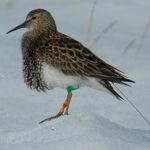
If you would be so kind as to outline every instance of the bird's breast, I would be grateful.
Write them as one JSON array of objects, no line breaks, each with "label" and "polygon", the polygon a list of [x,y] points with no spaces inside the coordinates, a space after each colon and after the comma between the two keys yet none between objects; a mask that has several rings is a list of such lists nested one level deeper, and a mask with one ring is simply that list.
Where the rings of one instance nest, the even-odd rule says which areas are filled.
[{"label": "bird's breast", "polygon": [[43,73],[43,77],[44,81],[48,87],[49,88],[50,86],[50,88],[54,87],[53,88],[55,87],[66,88],[69,86],[77,87],[80,83],[81,80],[80,77],[73,76],[69,76],[62,73],[59,69],[47,64],[43,64],[42,67]]},{"label": "bird's breast", "polygon": [[32,89],[36,89],[38,91],[45,91],[47,88],[45,81],[44,83],[42,68],[42,64],[39,60],[35,58],[31,55],[23,54],[23,59],[24,63],[23,66],[23,70],[24,80],[28,87],[30,87]]}]

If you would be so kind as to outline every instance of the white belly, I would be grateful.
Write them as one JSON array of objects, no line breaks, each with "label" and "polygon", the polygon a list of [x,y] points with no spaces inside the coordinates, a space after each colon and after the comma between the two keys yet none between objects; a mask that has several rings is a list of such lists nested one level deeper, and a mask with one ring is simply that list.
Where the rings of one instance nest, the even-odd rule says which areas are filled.
[{"label": "white belly", "polygon": [[67,76],[62,73],[62,72],[55,68],[46,64],[44,64],[43,67],[43,78],[45,82],[49,89],[50,88],[58,87],[63,88],[67,88],[69,86],[78,87],[76,86],[80,85],[81,80],[80,77],[71,76]]},{"label": "white belly", "polygon": [[88,86],[88,87],[96,89],[101,91],[110,93],[104,86],[99,83],[97,79],[92,77],[87,77],[86,79],[80,78],[82,77],[71,76],[67,75],[69,76],[64,75],[62,72],[55,68],[49,65],[45,64],[43,66],[43,77],[44,81],[49,89],[57,87],[62,88],[67,88],[69,86],[76,87],[81,86],[79,87],[84,86]]}]

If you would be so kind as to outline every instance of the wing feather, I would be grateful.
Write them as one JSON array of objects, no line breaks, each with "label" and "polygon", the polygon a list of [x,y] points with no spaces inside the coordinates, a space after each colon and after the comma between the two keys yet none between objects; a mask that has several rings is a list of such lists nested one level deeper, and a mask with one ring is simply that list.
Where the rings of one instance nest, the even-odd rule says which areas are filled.
[{"label": "wing feather", "polygon": [[124,84],[123,82],[133,82],[133,81],[124,76],[122,72],[116,68],[108,64],[101,59],[99,58],[93,53],[85,47],[79,42],[63,34],[59,33],[59,35],[53,36],[48,46],[52,48],[47,52],[47,62],[55,67],[59,68],[64,74],[69,75],[76,75],[86,77],[94,77],[102,80],[109,81],[113,83],[117,83]]}]

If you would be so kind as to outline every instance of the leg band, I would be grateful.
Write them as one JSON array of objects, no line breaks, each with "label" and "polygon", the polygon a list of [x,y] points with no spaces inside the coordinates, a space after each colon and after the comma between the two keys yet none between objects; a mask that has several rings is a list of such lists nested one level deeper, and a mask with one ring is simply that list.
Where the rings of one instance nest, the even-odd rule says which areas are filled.
[{"label": "leg band", "polygon": [[70,86],[66,88],[68,92],[69,93],[80,88],[79,84],[77,87],[74,87]]}]

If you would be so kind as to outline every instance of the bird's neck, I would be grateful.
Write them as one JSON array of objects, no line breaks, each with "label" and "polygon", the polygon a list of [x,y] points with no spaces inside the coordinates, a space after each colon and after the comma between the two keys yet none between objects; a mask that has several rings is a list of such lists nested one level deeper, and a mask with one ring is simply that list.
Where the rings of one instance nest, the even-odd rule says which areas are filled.
[{"label": "bird's neck", "polygon": [[22,47],[24,47],[28,48],[29,45],[35,43],[33,42],[37,42],[37,43],[40,47],[40,44],[44,39],[49,37],[51,34],[56,34],[54,32],[50,32],[49,30],[42,29],[44,30],[38,29],[31,29],[29,30],[25,33],[24,34],[22,38]]},{"label": "bird's neck", "polygon": [[42,28],[38,27],[37,28],[31,29],[28,30],[24,35],[24,37],[26,37],[30,39],[35,39],[39,37],[43,37],[41,36],[46,37],[56,34],[58,32],[56,28],[46,27],[40,27]]}]

